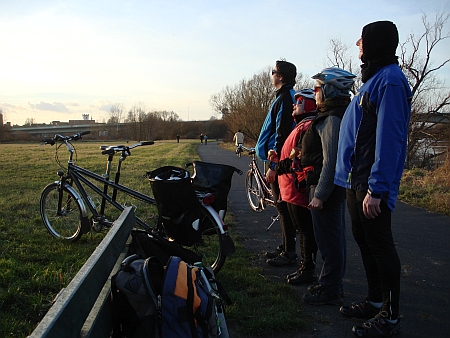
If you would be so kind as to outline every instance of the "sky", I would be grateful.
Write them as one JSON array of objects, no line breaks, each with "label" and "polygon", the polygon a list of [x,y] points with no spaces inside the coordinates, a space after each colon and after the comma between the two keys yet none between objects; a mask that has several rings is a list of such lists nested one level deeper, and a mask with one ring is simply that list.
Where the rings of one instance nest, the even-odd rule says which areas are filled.
[{"label": "sky", "polygon": [[[227,86],[231,87],[274,65],[276,60],[283,58],[295,64],[298,71],[309,77],[325,68],[330,39],[338,39],[350,46],[356,60],[358,49],[355,45],[363,26],[373,21],[390,20],[396,24],[403,42],[410,33],[423,33],[422,14],[426,14],[432,24],[437,11],[450,10],[447,0],[365,0],[340,2],[332,0],[309,2],[297,0],[192,0],[188,1],[152,0],[0,0],[0,105],[4,122],[21,125],[29,118],[39,123],[58,121],[81,120],[84,113],[97,122],[107,122],[111,105],[121,103],[127,111],[137,104],[147,111],[174,111],[183,121],[206,120],[215,114],[210,104],[211,96],[219,93]],[[434,56],[437,61],[450,56],[450,38],[439,45]],[[450,85],[449,64],[442,73]]]}]

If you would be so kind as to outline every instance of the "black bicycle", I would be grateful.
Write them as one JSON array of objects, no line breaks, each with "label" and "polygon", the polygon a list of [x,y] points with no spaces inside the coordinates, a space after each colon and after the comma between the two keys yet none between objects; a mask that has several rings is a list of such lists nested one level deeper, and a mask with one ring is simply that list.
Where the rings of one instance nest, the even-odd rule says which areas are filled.
[{"label": "black bicycle", "polygon": [[[79,240],[83,234],[88,233],[91,229],[98,232],[111,227],[114,222],[106,216],[106,205],[112,205],[116,211],[122,212],[128,205],[118,202],[118,196],[119,192],[152,206],[156,206],[157,202],[154,198],[120,184],[121,164],[131,154],[131,150],[135,148],[154,144],[153,140],[140,142],[130,146],[124,145],[100,146],[101,153],[107,157],[106,173],[101,175],[76,165],[76,151],[72,142],[82,139],[83,135],[90,134],[87,130],[70,136],[56,135],[52,138],[43,139],[43,144],[56,145],[55,156],[57,162],[61,168],[57,173],[60,179],[49,184],[43,189],[40,199],[40,213],[46,228],[53,237],[73,242]],[[223,219],[211,205],[214,201],[214,192],[207,189],[196,189],[196,197],[200,205],[196,221],[197,229],[201,230],[201,235],[193,243],[188,243],[182,234],[170,239],[190,248],[202,258],[204,266],[211,266],[214,272],[218,272],[223,265],[227,256],[234,252],[234,245],[232,240],[228,235]],[[153,219],[154,224],[150,224],[136,216],[136,225],[145,229],[150,232],[154,231],[167,237],[164,228],[164,220],[156,215]],[[58,152],[61,146],[65,146],[69,153],[69,159],[66,168],[59,159]],[[114,179],[111,181],[111,170],[113,159],[116,154],[120,154]],[[96,195],[101,200],[95,200]]]}]

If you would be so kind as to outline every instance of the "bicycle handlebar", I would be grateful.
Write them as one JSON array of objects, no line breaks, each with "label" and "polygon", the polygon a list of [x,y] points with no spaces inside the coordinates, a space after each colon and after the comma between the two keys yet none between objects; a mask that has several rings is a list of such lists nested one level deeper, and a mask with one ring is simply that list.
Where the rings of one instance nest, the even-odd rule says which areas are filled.
[{"label": "bicycle handlebar", "polygon": [[153,145],[155,141],[150,140],[149,141],[145,141],[139,142],[131,146],[120,145],[110,146],[104,145],[100,146],[103,155],[108,155],[113,154],[119,152],[127,152],[131,149],[135,148],[139,146]]},{"label": "bicycle handlebar", "polygon": [[81,139],[82,139],[82,136],[89,134],[90,134],[90,131],[85,131],[69,136],[65,136],[58,134],[57,134],[52,138],[46,138],[42,140],[42,141],[44,145],[47,144],[53,145],[57,142],[74,141]]},{"label": "bicycle handlebar", "polygon": [[247,151],[250,155],[255,154],[255,148],[248,148],[244,146],[241,144],[237,146],[237,147]]}]

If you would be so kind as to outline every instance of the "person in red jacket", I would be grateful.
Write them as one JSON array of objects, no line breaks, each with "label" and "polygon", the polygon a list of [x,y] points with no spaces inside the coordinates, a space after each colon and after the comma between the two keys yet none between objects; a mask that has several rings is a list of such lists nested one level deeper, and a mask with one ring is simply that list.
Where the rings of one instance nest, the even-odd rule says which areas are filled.
[{"label": "person in red jacket", "polygon": [[[278,180],[280,188],[281,199],[286,202],[289,214],[293,222],[292,227],[285,227],[283,233],[284,233],[283,244],[290,252],[295,251],[296,241],[296,230],[298,231],[300,244],[301,256],[300,266],[295,272],[286,276],[287,282],[293,285],[298,285],[312,282],[316,280],[315,265],[317,250],[317,246],[314,235],[311,213],[308,207],[309,200],[305,182],[307,168],[301,168],[300,161],[302,136],[316,115],[316,107],[314,89],[303,89],[294,95],[296,102],[293,106],[293,116],[296,126],[287,138],[281,150],[280,154],[273,153],[270,160],[276,162],[275,171],[278,176]],[[267,262],[272,265],[276,264],[277,257]]]}]

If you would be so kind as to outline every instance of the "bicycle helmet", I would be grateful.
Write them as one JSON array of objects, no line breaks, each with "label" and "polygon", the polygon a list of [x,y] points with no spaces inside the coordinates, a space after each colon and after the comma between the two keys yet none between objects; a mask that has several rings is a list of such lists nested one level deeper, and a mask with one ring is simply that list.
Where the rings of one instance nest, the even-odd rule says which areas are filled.
[{"label": "bicycle helmet", "polygon": [[354,83],[355,75],[343,69],[336,67],[330,67],[324,69],[311,78],[314,79],[320,84],[324,98],[324,99],[328,99],[333,97],[338,96],[350,97],[350,91]]},{"label": "bicycle helmet", "polygon": [[164,172],[159,174],[160,175],[155,176],[155,180],[168,180],[170,181],[175,180],[179,180],[184,179],[189,177],[189,172],[185,170],[170,169],[170,170]]},{"label": "bicycle helmet", "polygon": [[306,89],[302,89],[299,91],[294,95],[294,99],[296,99],[301,96],[306,98],[315,100],[315,97],[314,90],[310,88],[304,88]]},{"label": "bicycle helmet", "polygon": [[298,115],[302,115],[306,113],[314,112],[317,108],[315,99],[315,95],[314,90],[309,88],[306,88],[301,90],[294,95],[294,97],[297,102],[298,105],[300,100],[301,104],[301,109],[294,110],[293,114],[295,122],[298,123],[300,118],[295,116]]}]

